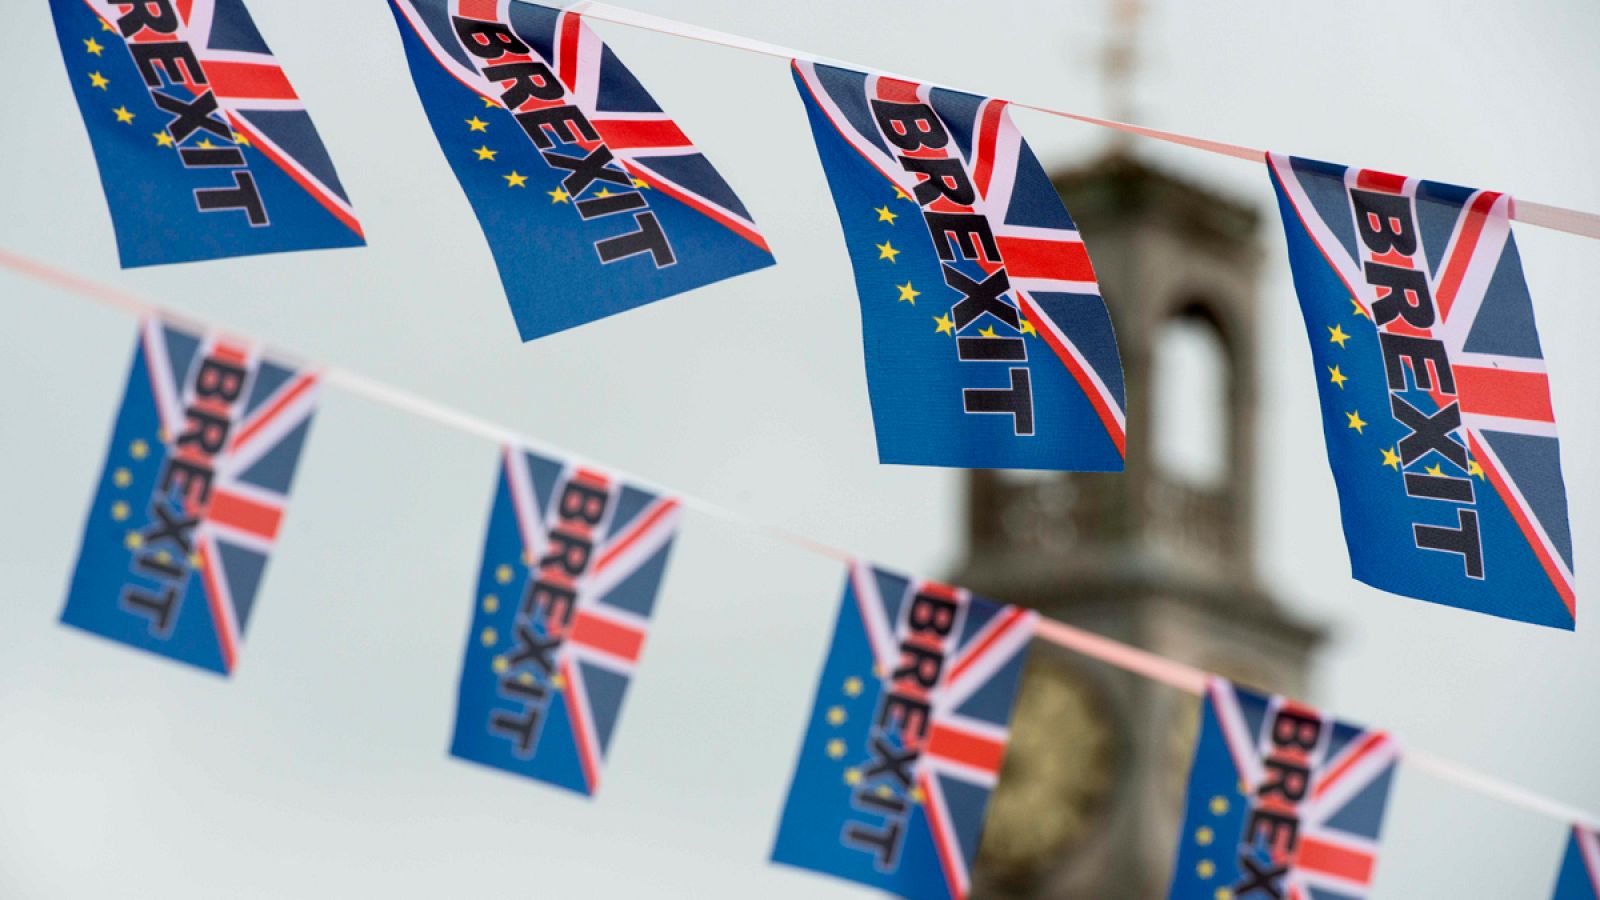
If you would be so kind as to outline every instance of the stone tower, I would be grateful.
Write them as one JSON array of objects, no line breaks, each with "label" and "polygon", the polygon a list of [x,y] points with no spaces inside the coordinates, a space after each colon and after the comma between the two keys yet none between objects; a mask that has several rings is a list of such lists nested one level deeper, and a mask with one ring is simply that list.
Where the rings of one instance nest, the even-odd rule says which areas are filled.
[{"label": "stone tower", "polygon": [[[1125,474],[972,471],[968,485],[968,558],[952,580],[983,594],[1033,606],[1050,616],[1249,683],[1301,695],[1316,631],[1287,617],[1257,581],[1253,557],[1258,220],[1253,210],[1115,152],[1084,169],[1061,174],[1054,181],[1086,238],[1116,328],[1127,384],[1127,457]],[[991,807],[973,893],[979,898],[1152,898],[1165,894],[1199,706],[1193,697],[1043,645],[1036,648],[1018,700],[1005,770]]]}]

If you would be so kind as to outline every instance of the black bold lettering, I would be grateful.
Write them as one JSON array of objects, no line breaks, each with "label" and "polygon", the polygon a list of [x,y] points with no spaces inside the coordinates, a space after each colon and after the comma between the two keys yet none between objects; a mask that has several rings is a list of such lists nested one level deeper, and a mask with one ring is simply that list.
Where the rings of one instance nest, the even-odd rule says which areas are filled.
[{"label": "black bold lettering", "polygon": [[1466,470],[1468,462],[1466,448],[1450,438],[1451,433],[1461,425],[1458,403],[1452,402],[1431,416],[1425,415],[1397,394],[1391,394],[1391,411],[1394,418],[1409,429],[1411,433],[1401,440],[1398,447],[1404,465],[1409,465],[1430,451],[1436,451],[1462,469]]},{"label": "black bold lettering", "polygon": [[1025,342],[1020,338],[957,337],[958,358],[962,361],[990,362],[994,361],[1011,362],[1025,361],[1027,357]]},{"label": "black bold lettering", "polygon": [[903,823],[899,820],[890,819],[881,829],[875,829],[866,824],[853,821],[847,824],[844,834],[845,841],[852,847],[873,852],[877,858],[877,867],[883,870],[892,870],[896,867]]},{"label": "black bold lettering", "polygon": [[946,284],[960,292],[963,296],[952,309],[956,331],[962,330],[981,314],[988,313],[1019,332],[1021,323],[1017,309],[1005,300],[1003,296],[1011,287],[1005,269],[997,269],[981,282],[976,282],[954,267],[945,264],[942,270]]},{"label": "black bold lettering", "polygon": [[1413,526],[1415,544],[1420,548],[1462,555],[1465,574],[1470,578],[1481,579],[1485,576],[1478,518],[1476,511],[1465,509],[1457,509],[1459,528],[1417,524]]},{"label": "black bold lettering", "polygon": [[654,212],[641,212],[634,215],[637,227],[635,231],[603,239],[595,244],[597,252],[603,263],[609,263],[643,253],[650,253],[655,267],[661,268],[675,263],[675,254]]},{"label": "black bold lettering", "polygon": [[197,208],[204,212],[235,210],[244,210],[252,227],[266,226],[269,221],[254,178],[248,171],[236,169],[233,173],[235,184],[234,188],[207,188],[194,190]]},{"label": "black bold lettering", "polygon": [[1425,329],[1433,325],[1436,315],[1426,275],[1419,270],[1367,262],[1365,266],[1365,276],[1368,283],[1387,291],[1374,302],[1372,309],[1375,324],[1382,326],[1400,315],[1412,326]]},{"label": "black bold lettering", "polygon": [[905,643],[900,647],[901,660],[892,677],[897,681],[907,678],[912,678],[924,689],[931,690],[935,687],[942,669],[944,657],[940,650],[927,648],[911,643]]},{"label": "black bold lettering", "polygon": [[531,99],[550,101],[563,99],[564,88],[550,69],[543,62],[518,62],[484,68],[482,74],[491,81],[497,82],[512,81],[509,86],[504,87],[500,100],[507,108],[514,111]]},{"label": "black bold lettering", "polygon": [[1272,732],[1273,745],[1280,748],[1298,748],[1309,753],[1316,748],[1323,727],[1321,718],[1313,714],[1303,714],[1287,708],[1280,710],[1274,718]]},{"label": "black bold lettering", "polygon": [[247,370],[243,367],[226,362],[213,357],[204,359],[196,376],[194,387],[196,398],[217,398],[227,405],[237,401],[241,395]]},{"label": "black bold lettering", "polygon": [[[580,139],[591,141],[599,141],[599,135],[581,111],[576,106],[564,105],[517,112],[515,118],[537,147],[543,150],[551,149],[555,144],[546,132],[545,127],[564,143],[576,143]],[[556,165],[554,154],[546,154],[547,164]]]},{"label": "black bold lettering", "polygon": [[1407,472],[1403,475],[1407,496],[1471,504],[1474,500],[1474,490],[1470,479],[1445,476],[1436,476],[1419,473]]},{"label": "black bold lettering", "polygon": [[158,596],[137,587],[126,586],[121,594],[120,601],[122,606],[149,619],[149,628],[152,634],[164,637],[169,631],[173,622],[173,614],[177,608],[178,592],[176,586],[169,586]]},{"label": "black bold lettering", "polygon": [[974,187],[960,158],[921,157],[901,156],[899,160],[903,168],[910,172],[928,176],[914,187],[913,191],[917,204],[927,206],[942,196],[961,206],[972,206],[976,198]]},{"label": "black bold lettering", "polygon": [[182,447],[197,444],[204,454],[215,455],[222,451],[230,429],[230,419],[225,415],[217,415],[192,406],[187,412],[185,431],[177,438],[176,445]]},{"label": "black bold lettering", "polygon": [[1409,199],[1399,195],[1361,190],[1351,190],[1350,195],[1355,208],[1358,231],[1364,244],[1376,255],[1393,251],[1409,257],[1415,254],[1418,246]]},{"label": "black bold lettering", "polygon": [[955,623],[955,615],[959,607],[955,601],[920,591],[915,596],[908,612],[908,624],[912,633],[923,633],[930,632],[941,637],[949,635]]},{"label": "black bold lettering", "polygon": [[158,42],[130,43],[128,49],[146,85],[150,87],[160,87],[163,83],[163,69],[167,80],[175,83],[192,82],[198,85],[206,85],[207,79],[199,61],[188,43],[180,41],[162,41]]},{"label": "black bold lettering", "polygon": [[581,575],[587,568],[594,544],[585,536],[573,534],[558,528],[550,532],[548,548],[539,563],[542,570],[557,565],[574,579]]},{"label": "black bold lettering", "polygon": [[603,197],[594,197],[577,201],[576,206],[581,218],[587,220],[613,214],[644,208],[648,206],[642,194],[636,191],[628,191],[608,195]]},{"label": "black bold lettering", "polygon": [[135,36],[141,29],[147,28],[159,34],[175,34],[181,21],[170,0],[138,0],[118,18],[118,28],[122,36],[126,38]]},{"label": "black bold lettering", "polygon": [[1014,433],[1018,435],[1030,435],[1034,433],[1034,417],[1032,401],[1030,374],[1027,368],[1015,367],[1010,370],[1011,388],[963,388],[964,411],[968,413],[987,413],[1010,414],[1013,418]]},{"label": "black bold lettering", "polygon": [[1446,350],[1442,342],[1435,339],[1381,332],[1378,337],[1385,362],[1387,384],[1391,390],[1402,390],[1406,388],[1404,360],[1410,359],[1415,385],[1420,389],[1431,390],[1436,380],[1441,393],[1455,395],[1456,388]]},{"label": "black bold lettering", "polygon": [[508,26],[495,22],[489,22],[452,15],[452,23],[460,43],[473,55],[483,59],[495,59],[505,54],[530,55],[530,48],[513,33]]},{"label": "black bold lettering", "polygon": [[198,504],[203,504],[209,497],[214,476],[211,468],[207,464],[176,458],[169,458],[166,463],[161,476],[160,487],[163,492],[169,492],[176,484],[181,490],[181,495]]},{"label": "black bold lettering", "polygon": [[559,504],[559,514],[562,519],[570,521],[581,521],[589,525],[598,525],[607,507],[609,494],[605,486],[589,484],[575,478],[568,481],[563,489]]},{"label": "black bold lettering", "polygon": [[869,782],[886,774],[892,776],[903,789],[909,790],[913,783],[911,771],[919,755],[915,749],[898,751],[880,736],[874,736],[870,743],[869,749],[873,759],[863,771],[863,780]]},{"label": "black bold lettering", "polygon": [[167,127],[172,138],[179,144],[196,131],[201,129],[227,140],[232,140],[232,130],[226,123],[211,116],[218,111],[218,106],[212,91],[208,90],[190,102],[156,90],[149,95],[158,107],[173,116]]},{"label": "black bold lettering", "polygon": [[[976,213],[949,213],[925,211],[924,218],[941,260],[951,261],[957,258],[955,249],[960,248],[962,258],[975,260],[986,260],[993,263],[1001,262],[1000,254],[987,218]],[[955,248],[950,244],[952,235],[955,239]],[[982,257],[978,252],[980,244],[983,251]]]},{"label": "black bold lettering", "polygon": [[921,103],[902,103],[873,99],[871,105],[874,117],[881,131],[890,143],[901,150],[914,151],[924,147],[937,149],[945,146],[949,139],[948,133],[929,106]]}]

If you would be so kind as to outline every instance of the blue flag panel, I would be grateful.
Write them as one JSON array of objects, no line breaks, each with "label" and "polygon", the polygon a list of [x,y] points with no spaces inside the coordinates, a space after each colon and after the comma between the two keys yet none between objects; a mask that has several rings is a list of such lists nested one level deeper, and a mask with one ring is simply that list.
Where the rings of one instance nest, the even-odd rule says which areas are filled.
[{"label": "blue flag panel", "polygon": [[1579,825],[1574,825],[1570,831],[1567,847],[1559,872],[1552,900],[1600,900],[1600,833],[1586,829]]},{"label": "blue flag panel", "polygon": [[1120,471],[1124,464],[1125,406],[1123,376],[1112,324],[1082,240],[1047,176],[1000,101],[820,64],[794,61],[794,74],[843,228],[861,303],[864,352],[880,462],[935,466]]},{"label": "blue flag panel", "polygon": [[504,450],[496,496],[489,522],[472,623],[463,663],[452,749],[454,756],[593,796],[625,694],[638,662],[679,520],[679,501],[649,492],[602,472],[509,447]]},{"label": "blue flag panel", "polygon": [[1036,617],[1033,612],[995,604],[959,588],[904,578],[857,562],[851,566],[833,638],[772,853],[774,861],[855,881],[915,900],[966,897],[989,797],[999,774],[1009,733],[1011,709]]},{"label": "blue flag panel", "polygon": [[528,341],[773,264],[773,257],[747,211],[726,182],[623,64],[582,21],[579,14],[529,3],[488,0],[391,0],[418,93],[444,153],[474,209],[492,251],[521,337]]},{"label": "blue flag panel", "polygon": [[1506,195],[1272,154],[1268,163],[1284,224],[1294,278],[1315,361],[1328,457],[1334,474],[1354,578],[1385,591],[1565,630],[1576,625],[1572,545],[1554,415],[1531,300],[1510,226],[1510,199]]},{"label": "blue flag panel", "polygon": [[49,0],[67,71],[91,140],[112,219],[122,266],[132,267],[286,251],[363,245],[362,231],[327,152],[305,108],[240,0],[151,0],[135,3],[106,0]]},{"label": "blue flag panel", "polygon": [[319,388],[317,375],[265,359],[259,348],[217,334],[195,334],[151,318],[145,321],[104,467],[89,516],[62,620],[66,624],[218,673],[232,671],[288,499],[293,475],[315,410]]},{"label": "blue flag panel", "polygon": [[1283,697],[1258,695],[1217,677],[1208,682],[1200,732],[1188,782],[1184,819],[1168,900],[1214,900],[1218,897],[1301,897],[1307,900],[1358,900],[1367,896],[1377,860],[1382,823],[1399,747],[1390,736],[1341,722]]}]

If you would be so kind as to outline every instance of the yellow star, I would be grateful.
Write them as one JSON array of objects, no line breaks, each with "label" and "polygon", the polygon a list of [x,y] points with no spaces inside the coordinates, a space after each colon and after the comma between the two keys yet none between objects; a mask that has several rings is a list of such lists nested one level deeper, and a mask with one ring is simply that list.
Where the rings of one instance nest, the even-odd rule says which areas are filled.
[{"label": "yellow star", "polygon": [[1202,846],[1208,846],[1214,841],[1214,833],[1210,827],[1200,827],[1195,834],[1196,843]]},{"label": "yellow star", "polygon": [[498,152],[489,148],[485,145],[478,148],[474,151],[479,161],[493,161]]},{"label": "yellow star", "polygon": [[826,752],[829,757],[836,760],[841,758],[845,755],[846,749],[845,741],[838,739],[833,739],[828,742],[826,746]]},{"label": "yellow star", "polygon": [[244,147],[248,147],[252,146],[248,137],[241,133],[235,131],[231,133],[232,139],[237,145]]},{"label": "yellow star", "polygon": [[466,120],[470,130],[476,132],[486,132],[488,123],[475,116],[470,119]]},{"label": "yellow star", "polygon": [[1233,895],[1231,889],[1227,887],[1218,887],[1213,895],[1213,900],[1233,900]]},{"label": "yellow star", "polygon": [[1436,477],[1443,477],[1442,467],[1438,464],[1433,464],[1435,465],[1425,467],[1425,474]]},{"label": "yellow star", "polygon": [[1022,320],[1020,331],[1022,335],[1030,335],[1037,336],[1036,329],[1030,320],[1025,317]]},{"label": "yellow star", "polygon": [[886,259],[893,263],[895,262],[895,257],[901,252],[893,248],[889,242],[885,242],[876,246],[880,254],[878,258],[881,260]]},{"label": "yellow star", "polygon": [[1391,448],[1385,448],[1381,450],[1383,458],[1383,465],[1399,471],[1401,461],[1399,455]]},{"label": "yellow star", "polygon": [[102,19],[101,24],[102,31],[106,31],[108,32],[113,30],[113,28],[109,21]]},{"label": "yellow star", "polygon": [[127,124],[132,122],[136,115],[126,109],[125,106],[120,106],[113,111],[119,123]]},{"label": "yellow star", "polygon": [[897,186],[895,189],[897,199],[910,200],[910,198],[902,189]]},{"label": "yellow star", "polygon": [[553,203],[569,203],[570,196],[563,188],[559,187],[557,189],[547,192]]},{"label": "yellow star", "polygon": [[897,214],[891,211],[887,205],[875,209],[878,215],[877,221],[886,222],[893,225]]},{"label": "yellow star", "polygon": [[1349,335],[1342,331],[1342,327],[1337,324],[1329,328],[1330,334],[1330,341],[1336,343],[1343,349],[1345,342],[1349,339]]},{"label": "yellow star", "polygon": [[847,785],[853,786],[859,783],[862,777],[859,769],[853,767],[845,769],[844,776],[844,780]]},{"label": "yellow star", "polygon": [[523,671],[518,674],[517,679],[518,682],[523,685],[530,685],[534,682],[534,678],[531,672]]},{"label": "yellow star", "polygon": [[1354,314],[1361,317],[1370,319],[1370,316],[1367,311],[1356,298],[1352,297],[1351,300],[1354,310]]},{"label": "yellow star", "polygon": [[552,688],[558,691],[563,690],[566,685],[566,680],[563,674],[557,673],[551,676],[550,683]]},{"label": "yellow star", "polygon": [[167,131],[162,131],[152,134],[159,146],[166,147],[174,146],[175,142]]},{"label": "yellow star", "polygon": [[504,674],[509,668],[508,660],[503,656],[496,656],[492,661],[492,670],[498,674]]},{"label": "yellow star", "polygon": [[605,198],[612,195],[608,188],[603,187],[594,195],[598,198]]},{"label": "yellow star", "polygon": [[1367,423],[1360,418],[1358,411],[1354,411],[1346,413],[1348,422],[1348,427],[1357,430],[1358,434],[1363,433],[1363,429]]},{"label": "yellow star", "polygon": [[501,176],[508,181],[508,187],[524,187],[528,177],[520,175],[514,169],[509,175]]},{"label": "yellow star", "polygon": [[1467,470],[1468,476],[1475,476],[1482,480],[1486,477],[1484,471],[1476,460],[1469,459]]},{"label": "yellow star", "polygon": [[830,708],[827,714],[827,719],[830,725],[838,726],[844,723],[847,717],[846,711],[841,706],[835,706]]},{"label": "yellow star", "polygon": [[1209,805],[1210,810],[1212,814],[1220,816],[1226,814],[1229,808],[1229,802],[1223,795],[1217,795],[1212,798]]},{"label": "yellow star", "polygon": [[525,550],[519,555],[523,565],[531,567],[533,564],[533,559],[532,555],[529,551]]},{"label": "yellow star", "polygon": [[166,550],[160,550],[155,555],[156,560],[163,565],[167,565],[171,563],[172,559],[171,553]]},{"label": "yellow star", "polygon": [[513,576],[513,571],[509,565],[502,564],[496,568],[495,578],[499,584],[508,584],[511,580]]},{"label": "yellow star", "polygon": [[925,796],[920,786],[915,786],[908,793],[908,797],[913,803],[920,804],[924,802]]},{"label": "yellow star", "polygon": [[214,149],[214,145],[209,138],[204,138],[198,146],[201,149]]},{"label": "yellow star", "polygon": [[102,53],[103,46],[97,42],[94,38],[85,39],[85,48],[88,53],[98,56]]},{"label": "yellow star", "polygon": [[1345,381],[1349,380],[1348,377],[1343,375],[1338,366],[1329,367],[1330,377],[1330,381],[1342,390]]},{"label": "yellow star", "polygon": [[1215,873],[1215,864],[1210,860],[1201,860],[1196,867],[1196,873],[1202,879],[1210,879]]},{"label": "yellow star", "polygon": [[850,697],[854,697],[859,696],[862,692],[863,686],[862,679],[852,676],[844,680],[843,690],[846,695]]},{"label": "yellow star", "polygon": [[129,531],[125,538],[125,546],[131,550],[135,550],[141,547],[143,542],[141,533]]},{"label": "yellow star", "polygon": [[934,317],[937,333],[954,335],[954,322],[947,314],[939,317]]},{"label": "yellow star", "polygon": [[988,326],[980,330],[979,334],[981,337],[990,338],[998,337],[992,326]]},{"label": "yellow star", "polygon": [[192,553],[186,558],[191,569],[197,569],[201,567],[201,559],[198,553]]},{"label": "yellow star", "polygon": [[112,518],[116,521],[123,521],[128,518],[130,511],[129,507],[127,503],[119,500],[113,503],[111,509]]},{"label": "yellow star", "polygon": [[490,614],[497,612],[499,600],[495,594],[490,594],[485,596],[482,602],[482,607],[485,613]]},{"label": "yellow star", "polygon": [[131,473],[125,468],[118,468],[114,473],[113,480],[116,486],[120,488],[126,488],[131,482]]},{"label": "yellow star", "polygon": [[886,784],[880,783],[875,788],[874,793],[881,798],[887,799],[893,795],[893,790]]},{"label": "yellow star", "polygon": [[148,444],[142,439],[136,439],[130,443],[130,455],[136,460],[141,460],[145,458],[148,453]]},{"label": "yellow star", "polygon": [[644,190],[651,189],[649,184],[641,178],[634,177],[631,182],[633,187],[637,189]]},{"label": "yellow star", "polygon": [[97,71],[90,74],[91,86],[104,90],[106,89],[109,83],[108,79],[102,76],[100,72]]},{"label": "yellow star", "polygon": [[915,298],[922,293],[915,290],[909,281],[905,284],[896,286],[899,292],[897,302],[904,301],[915,305]]},{"label": "yellow star", "polygon": [[495,100],[489,97],[482,97],[484,104],[486,108],[493,108],[499,105]]},{"label": "yellow star", "polygon": [[497,643],[498,635],[495,629],[485,627],[480,634],[481,643],[486,647],[492,647]]}]

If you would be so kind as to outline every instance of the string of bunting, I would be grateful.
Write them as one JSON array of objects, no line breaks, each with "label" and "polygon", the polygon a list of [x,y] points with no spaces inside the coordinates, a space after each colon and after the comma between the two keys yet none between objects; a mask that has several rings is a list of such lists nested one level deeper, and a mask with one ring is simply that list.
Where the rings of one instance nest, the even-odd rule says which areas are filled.
[{"label": "string of bunting", "polygon": [[[1009,112],[1015,106],[1266,165],[1314,358],[1327,447],[1355,578],[1384,591],[1556,629],[1577,627],[1573,550],[1549,378],[1511,224],[1513,219],[1600,239],[1600,216],[1487,191],[1284,155],[962,91],[596,2],[558,9],[518,0],[389,0],[417,96],[494,258],[518,334],[529,341],[776,264],[766,239],[731,184],[585,21],[596,18],[788,60],[838,215],[860,298],[868,389],[880,462],[951,467],[1121,472],[1126,455],[1126,389],[1113,323],[1083,236]],[[915,897],[965,897],[988,798],[999,775],[1026,648],[1036,636],[1205,698],[1186,806],[1183,843],[1170,897],[1367,891],[1393,771],[1401,757],[1436,776],[1576,824],[1560,881],[1600,890],[1600,854],[1592,817],[1280,696],[1258,694],[1194,669],[938,582],[886,572],[830,547],[582,460],[466,414],[340,369],[322,369],[21,256],[0,252],[5,267],[142,316],[139,343],[62,618],[63,623],[224,675],[234,667],[323,384],[330,384],[497,442],[503,449],[460,684],[452,755],[593,795],[685,508],[743,524],[846,564],[846,589],[772,859]],[[61,51],[95,155],[123,267],[365,244],[364,231],[311,117],[242,2],[50,0]]]},{"label": "string of bunting", "polygon": [[[809,798],[829,796],[828,788],[862,776],[860,766],[841,776],[831,763],[841,729],[829,718],[845,706],[828,702],[823,692],[834,687],[845,704],[878,693],[880,701],[898,696],[893,678],[869,686],[862,673],[893,671],[882,666],[899,667],[901,647],[895,646],[880,660],[874,648],[853,646],[851,638],[862,640],[873,618],[865,612],[856,620],[855,611],[875,609],[896,586],[910,599],[898,619],[886,610],[876,623],[903,631],[914,625],[916,602],[931,610],[958,610],[970,618],[1006,619],[1014,623],[1005,670],[983,683],[992,691],[998,684],[1001,697],[986,733],[992,741],[996,732],[1003,753],[1005,729],[1022,659],[1020,648],[1030,636],[1205,699],[1206,714],[1191,781],[1184,833],[1192,832],[1194,821],[1223,834],[1230,827],[1245,835],[1245,817],[1212,812],[1214,797],[1249,796],[1251,787],[1259,788],[1268,768],[1312,763],[1308,757],[1261,758],[1253,748],[1271,745],[1275,735],[1285,735],[1292,750],[1298,733],[1316,736],[1306,741],[1322,758],[1316,760],[1318,771],[1331,770],[1329,748],[1334,744],[1362,749],[1368,768],[1378,768],[1361,794],[1368,803],[1375,793],[1380,814],[1391,768],[1402,756],[1407,767],[1529,811],[1573,824],[1568,853],[1563,865],[1562,884],[1587,885],[1587,859],[1592,859],[1600,820],[1591,814],[1423,750],[1408,747],[1402,752],[1390,737],[1345,724],[1284,697],[1257,695],[1188,665],[1067,624],[1010,607],[999,607],[956,588],[919,578],[899,576],[860,563],[854,554],[771,524],[754,519],[687,493],[673,492],[630,475],[601,474],[608,471],[573,454],[471,414],[337,366],[312,364],[291,354],[253,350],[238,354],[238,348],[253,346],[240,335],[223,336],[208,323],[146,301],[134,295],[0,247],[0,267],[84,299],[137,316],[146,324],[123,412],[112,439],[112,457],[122,445],[143,461],[155,462],[165,444],[173,444],[178,460],[184,460],[178,432],[146,443],[144,453],[137,453],[138,441],[126,426],[135,393],[151,382],[140,380],[140,369],[150,369],[151,336],[167,345],[166,355],[186,331],[200,336],[216,358],[252,358],[256,369],[251,377],[241,379],[235,395],[243,395],[245,381],[274,384],[268,396],[255,403],[253,409],[282,409],[281,399],[296,392],[294,376],[261,377],[268,367],[302,371],[304,376],[428,421],[480,437],[506,448],[500,494],[492,514],[478,596],[488,598],[520,587],[531,593],[560,591],[560,586],[536,577],[530,566],[536,556],[525,556],[517,513],[507,507],[507,496],[524,477],[515,473],[521,466],[531,481],[535,469],[557,467],[567,474],[567,497],[609,497],[617,483],[650,498],[641,505],[677,506],[763,534],[772,539],[846,564],[851,570],[838,628],[823,675],[811,731],[823,731],[823,736],[808,733],[804,747],[821,747],[821,755],[803,752],[773,859],[836,874],[909,896],[962,896],[975,847],[958,847],[943,851],[951,857],[930,868],[929,863],[879,855],[896,863],[887,873],[861,848],[886,854],[885,832],[863,832],[854,845],[819,842],[816,835],[841,834],[839,827],[828,830],[817,819],[849,813],[847,807],[827,813],[807,808]],[[512,675],[511,684],[529,688],[541,682],[519,678],[529,670],[515,671],[509,662],[502,668],[495,663],[507,656],[481,640],[468,643],[452,754],[592,795],[599,772],[583,769],[581,748],[576,754],[580,764],[567,768],[549,763],[548,754],[518,752],[516,738],[536,749],[541,737],[527,718],[513,720],[487,700],[501,676]],[[190,663],[227,672],[232,666],[242,619],[233,623],[235,635],[216,639],[218,646],[232,647],[225,659],[194,655],[195,647],[174,644],[174,621],[162,632],[145,625],[162,617],[147,603],[142,616],[126,617],[126,612],[141,610],[124,602],[121,617],[103,607],[104,585],[81,583],[109,570],[112,581],[122,577],[104,562],[116,552],[93,547],[96,526],[92,515],[64,621]],[[101,495],[136,496],[142,486],[158,496],[151,475],[137,475],[117,465],[112,458],[103,473]],[[93,509],[111,511],[110,543],[119,549],[126,544],[127,513],[117,518],[118,501],[96,496]],[[217,526],[213,492],[212,520],[190,526],[212,532],[212,547],[224,547],[239,534],[227,523]],[[208,591],[225,582],[234,602],[240,600],[240,590],[220,561],[239,551],[218,553],[217,576],[201,580]],[[208,362],[194,361],[187,391],[181,381],[172,385],[175,395],[193,397],[199,393]],[[927,741],[929,755],[948,749],[956,728],[946,725],[933,725],[926,730],[945,741]],[[579,680],[560,676],[582,671],[582,664],[550,664],[544,686]],[[209,420],[203,407],[191,406],[190,418],[183,430],[202,435]],[[529,500],[552,513],[551,522],[560,523],[563,507],[573,505],[549,496],[542,504],[530,495]],[[1184,873],[1198,871],[1191,860],[1179,858],[1172,896],[1182,896]],[[480,608],[474,619],[473,634],[481,635],[501,609]],[[1253,772],[1220,760],[1219,747],[1242,755],[1237,759],[1256,759]],[[967,822],[955,823],[964,828],[981,828],[983,805],[963,811]],[[994,632],[978,627],[968,644],[997,645]],[[586,636],[581,627],[570,631],[571,641],[588,640],[600,645],[592,624]],[[925,799],[938,788],[909,784],[907,795]],[[507,579],[501,559],[515,561],[522,558],[521,570]],[[557,732],[544,739],[553,745],[565,739],[577,745],[582,740]],[[1232,733],[1245,721],[1254,721],[1263,732]],[[661,572],[657,569],[647,589],[652,604]],[[589,677],[602,670],[592,664],[604,655],[591,649]],[[1339,760],[1339,771],[1348,772],[1354,765],[1349,754]],[[998,774],[999,757],[993,757],[989,785]],[[513,699],[547,699],[527,690]],[[597,767],[604,747],[597,747],[589,766]],[[654,548],[664,562],[666,545],[658,541]],[[224,488],[219,480],[217,490],[241,490],[241,481]],[[575,594],[576,609],[600,604],[587,604]],[[287,482],[281,482],[280,501],[287,499]],[[1371,877],[1370,852],[1362,881]],[[1585,895],[1557,892],[1558,900]],[[146,391],[147,402],[156,407],[162,404]],[[1367,837],[1373,843],[1378,837],[1376,823]],[[966,771],[958,757],[950,769]],[[891,812],[892,804],[879,803],[878,810]],[[574,509],[576,521],[583,521],[583,509]],[[73,603],[88,603],[75,615]],[[246,429],[259,420],[245,416]],[[309,413],[304,413],[299,425],[309,424]],[[226,372],[215,363],[210,363],[213,372]],[[147,422],[143,431],[161,430]],[[257,483],[255,497],[260,499],[263,488]],[[970,711],[956,721],[970,722]],[[190,455],[188,472],[197,472]],[[930,821],[923,826],[936,831],[937,825]],[[861,714],[860,721],[871,721],[874,717]],[[945,693],[950,686],[941,684],[938,693]],[[638,645],[632,646],[632,656],[637,659]],[[605,514],[588,516],[599,522]],[[157,514],[156,521],[173,524]],[[925,652],[913,642],[914,653]],[[861,634],[848,634],[853,625]],[[643,511],[635,521],[651,514]],[[852,651],[863,658],[850,659]],[[235,452],[237,442],[225,452]],[[253,597],[244,601],[247,610]]]}]

